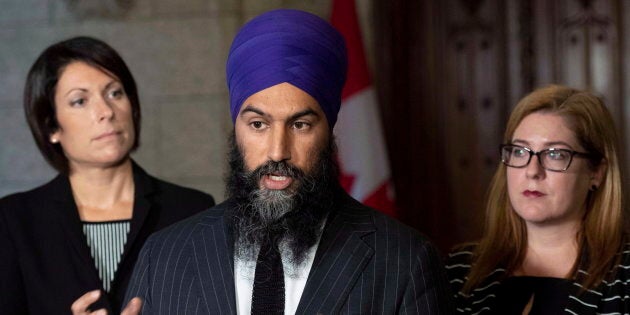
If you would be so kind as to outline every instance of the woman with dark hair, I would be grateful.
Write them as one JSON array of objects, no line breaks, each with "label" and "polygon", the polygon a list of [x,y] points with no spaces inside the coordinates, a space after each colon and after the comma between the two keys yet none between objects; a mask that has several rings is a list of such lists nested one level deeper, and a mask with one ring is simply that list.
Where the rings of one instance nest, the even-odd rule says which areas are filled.
[{"label": "woman with dark hair", "polygon": [[36,143],[45,158],[60,174],[47,184],[26,192],[14,194],[0,199],[0,314],[63,314],[68,313],[85,314],[98,308],[118,313],[139,251],[149,235],[155,231],[214,205],[213,198],[207,194],[161,181],[149,175],[130,159],[130,153],[139,146],[140,108],[135,82],[128,68],[116,51],[102,41],[87,37],[77,37],[51,45],[38,58],[28,74],[24,94],[24,106],[27,119]]},{"label": "woman with dark hair", "polygon": [[464,246],[450,254],[446,266],[459,312],[465,314],[625,314],[630,313],[630,249],[623,203],[624,192],[619,155],[620,151],[617,133],[613,118],[602,101],[590,92],[554,85],[533,91],[517,104],[509,118],[500,151],[501,162],[498,166],[491,184],[486,209],[486,223],[484,235],[478,244]]}]

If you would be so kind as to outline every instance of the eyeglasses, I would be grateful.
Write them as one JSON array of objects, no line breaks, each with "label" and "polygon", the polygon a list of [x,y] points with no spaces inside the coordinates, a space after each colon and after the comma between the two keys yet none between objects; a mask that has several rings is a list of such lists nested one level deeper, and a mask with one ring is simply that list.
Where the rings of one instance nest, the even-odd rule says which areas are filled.
[{"label": "eyeglasses", "polygon": [[502,162],[507,166],[517,168],[522,168],[528,165],[534,155],[538,156],[538,163],[545,169],[550,171],[563,172],[567,170],[571,164],[573,157],[594,158],[593,154],[574,151],[567,149],[550,148],[536,152],[526,147],[515,145],[505,144],[500,146],[501,158]]}]

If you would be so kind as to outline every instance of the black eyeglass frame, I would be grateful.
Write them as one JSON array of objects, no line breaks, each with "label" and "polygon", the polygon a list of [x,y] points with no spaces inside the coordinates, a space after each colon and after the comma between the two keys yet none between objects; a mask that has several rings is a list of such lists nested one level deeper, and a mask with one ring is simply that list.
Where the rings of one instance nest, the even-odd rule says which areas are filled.
[{"label": "black eyeglass frame", "polygon": [[[539,165],[546,170],[556,172],[565,172],[571,165],[574,156],[592,159],[598,155],[589,153],[570,150],[571,149],[557,148],[550,148],[546,149],[536,152],[526,147],[513,144],[502,144],[499,146],[499,150],[501,161],[505,166],[515,168],[523,168],[529,165],[533,156],[537,156]],[[569,162],[565,168],[560,170],[550,169],[544,166],[541,158],[541,154],[548,152],[553,152],[558,151],[565,152],[570,154]],[[529,153],[529,157],[527,161],[524,165],[520,166],[516,166],[510,165],[504,160],[503,155],[503,149],[506,147],[514,147],[523,149]]]}]

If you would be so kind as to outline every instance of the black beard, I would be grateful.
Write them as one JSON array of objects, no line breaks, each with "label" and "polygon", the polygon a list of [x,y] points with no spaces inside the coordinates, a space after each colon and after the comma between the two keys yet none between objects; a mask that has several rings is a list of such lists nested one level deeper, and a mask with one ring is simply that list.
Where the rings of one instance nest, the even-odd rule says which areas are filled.
[{"label": "black beard", "polygon": [[[334,206],[334,199],[341,187],[338,182],[339,169],[335,158],[336,148],[334,140],[331,135],[328,145],[317,154],[317,159],[312,165],[311,170],[307,173],[285,161],[275,162],[269,161],[252,171],[247,171],[241,151],[233,133],[230,139],[229,165],[231,170],[226,179],[226,195],[236,205],[229,210],[227,222],[234,240],[235,258],[247,261],[256,261],[255,251],[264,242],[270,241],[277,246],[282,239],[284,250],[288,250],[290,262],[295,265],[301,264],[310,248],[317,242],[323,221]],[[292,177],[297,186],[278,191],[259,188],[261,177],[270,173]]]}]

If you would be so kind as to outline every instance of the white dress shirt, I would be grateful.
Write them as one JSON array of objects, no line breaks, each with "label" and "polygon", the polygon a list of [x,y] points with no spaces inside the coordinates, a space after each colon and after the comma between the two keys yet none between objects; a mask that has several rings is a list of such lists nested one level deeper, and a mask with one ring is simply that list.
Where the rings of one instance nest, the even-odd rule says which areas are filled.
[{"label": "white dress shirt", "polygon": [[[320,239],[318,238],[316,244],[309,249],[303,262],[298,266],[293,265],[282,250],[282,258],[284,274],[285,294],[285,309],[284,314],[295,314],[309,274]],[[234,279],[235,281],[237,314],[242,315],[250,315],[255,274],[256,261],[246,261],[240,260],[235,257],[235,274]],[[285,245],[281,242],[281,248]]]}]

